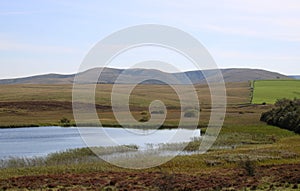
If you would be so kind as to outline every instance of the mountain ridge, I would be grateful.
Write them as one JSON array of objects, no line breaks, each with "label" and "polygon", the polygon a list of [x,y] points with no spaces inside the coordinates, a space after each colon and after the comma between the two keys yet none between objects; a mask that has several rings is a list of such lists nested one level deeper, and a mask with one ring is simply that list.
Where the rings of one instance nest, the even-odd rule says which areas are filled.
[{"label": "mountain ridge", "polygon": [[[139,82],[145,84],[160,84],[159,80],[176,84],[191,84],[206,83],[206,78],[213,78],[217,75],[218,71],[214,69],[206,70],[200,70],[190,71],[175,73],[169,73],[154,69],[145,69],[141,68],[127,69],[105,68],[94,68],[75,74],[67,74],[69,75],[50,73],[51,74],[38,75],[20,78],[6,79],[0,80],[0,84],[72,84],[76,75],[80,79],[82,83],[94,83],[92,77],[101,73],[100,77],[96,83],[109,84],[117,83],[124,84],[135,83]],[[258,69],[238,68],[228,68],[226,69],[220,69],[223,76],[225,82],[244,82],[252,80],[277,79],[286,79],[291,77],[282,74],[265,70]],[[121,74],[123,78],[117,79]],[[145,79],[150,79],[146,81]]]}]

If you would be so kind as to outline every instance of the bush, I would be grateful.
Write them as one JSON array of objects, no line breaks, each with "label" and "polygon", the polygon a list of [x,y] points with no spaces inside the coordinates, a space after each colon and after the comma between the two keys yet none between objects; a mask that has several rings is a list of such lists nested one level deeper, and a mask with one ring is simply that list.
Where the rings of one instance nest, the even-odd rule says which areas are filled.
[{"label": "bush", "polygon": [[70,125],[70,120],[65,117],[63,117],[59,122],[61,126],[65,127],[69,127],[71,124]]},{"label": "bush", "polygon": [[184,117],[189,118],[194,118],[198,116],[198,111],[194,109],[190,109],[186,111],[185,110]]},{"label": "bush", "polygon": [[288,100],[290,99],[282,99],[278,100],[275,104],[275,108],[274,108],[269,111],[262,113],[260,120],[266,122],[270,125],[278,126],[279,127],[293,131],[296,133],[300,133],[300,99]]},{"label": "bush", "polygon": [[151,114],[164,114],[164,111],[162,110],[154,110],[156,111],[151,111]]},{"label": "bush", "polygon": [[149,117],[150,119],[148,112],[147,111],[143,111],[139,114],[141,114],[141,119],[140,117],[139,122],[145,122],[149,121]]},{"label": "bush", "polygon": [[247,158],[245,159],[241,159],[238,164],[241,168],[245,170],[246,174],[249,176],[254,176],[255,174],[256,162],[250,159],[251,158]]},{"label": "bush", "polygon": [[144,115],[148,115],[148,112],[147,111],[143,111],[139,114]]},{"label": "bush", "polygon": [[139,120],[139,122],[145,122],[149,121],[149,117],[147,116],[142,116]]}]

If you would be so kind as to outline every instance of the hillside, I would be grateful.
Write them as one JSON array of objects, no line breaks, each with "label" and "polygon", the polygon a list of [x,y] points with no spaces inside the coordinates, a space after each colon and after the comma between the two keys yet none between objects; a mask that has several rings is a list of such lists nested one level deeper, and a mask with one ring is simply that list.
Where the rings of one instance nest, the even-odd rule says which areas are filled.
[{"label": "hillside", "polygon": [[70,75],[52,74],[48,74],[44,75],[39,75],[22,78],[8,79],[6,79],[0,80],[0,84],[69,84],[73,82],[74,74]]},{"label": "hillside", "polygon": [[300,75],[295,75],[291,76],[288,77],[295,79],[300,79]]},{"label": "hillside", "polygon": [[[111,84],[115,82],[120,74],[124,77],[117,82],[123,84],[135,83],[138,81],[145,81],[142,79],[152,79],[142,83],[146,84],[160,84],[163,83],[155,79],[159,79],[162,81],[169,82],[175,84],[188,84],[191,82],[194,84],[201,83],[205,83],[205,78],[206,77],[213,78],[216,74],[216,70],[192,71],[185,72],[181,73],[168,73],[157,70],[151,69],[131,69],[123,70],[125,69],[101,68],[94,68],[78,74],[82,80],[83,79],[82,83],[91,83],[92,81],[91,76],[97,74],[101,71],[101,78],[99,78],[98,83]],[[280,79],[290,78],[289,77],[281,74],[268,71],[264,70],[254,69],[221,69],[225,82],[245,82],[251,80]],[[73,83],[75,74],[68,75],[52,74],[47,74],[45,75],[40,75],[23,78],[7,79],[0,80],[0,84],[69,84]],[[188,81],[186,77],[190,78]],[[203,73],[206,73],[204,77]]]}]

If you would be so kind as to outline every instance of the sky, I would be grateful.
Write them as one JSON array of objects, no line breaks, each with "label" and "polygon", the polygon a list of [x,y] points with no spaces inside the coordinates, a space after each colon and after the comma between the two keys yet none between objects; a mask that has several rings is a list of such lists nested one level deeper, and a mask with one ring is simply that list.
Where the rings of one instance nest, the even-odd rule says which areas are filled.
[{"label": "sky", "polygon": [[[39,74],[54,73],[68,74],[76,72],[89,50],[98,42],[116,31],[132,26],[144,24],[156,24],[172,26],[184,31],[198,39],[209,52],[214,59],[219,68],[259,68],[290,75],[300,74],[300,1],[296,0],[225,0],[200,1],[194,0],[142,0],[121,0],[105,1],[91,0],[87,1],[71,0],[12,0],[8,1],[2,0],[0,4],[0,79],[21,77]],[[182,63],[180,67],[184,70],[192,70],[193,68]],[[130,60],[129,56],[135,54],[128,54],[127,58]],[[124,61],[127,57],[123,55]],[[155,52],[149,55],[155,55]]]}]

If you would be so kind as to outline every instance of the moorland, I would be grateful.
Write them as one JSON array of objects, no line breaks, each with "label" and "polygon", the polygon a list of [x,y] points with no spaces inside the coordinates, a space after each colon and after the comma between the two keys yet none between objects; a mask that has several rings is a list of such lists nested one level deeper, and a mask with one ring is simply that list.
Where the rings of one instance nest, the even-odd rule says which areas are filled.
[{"label": "moorland", "polygon": [[[271,88],[279,90],[283,87],[290,86],[289,90],[279,91],[273,91],[265,88],[270,81],[254,82],[226,82],[227,100],[227,111],[223,127],[219,136],[213,147],[205,154],[184,155],[176,157],[172,160],[158,167],[154,167],[146,170],[135,170],[119,168],[99,159],[87,148],[71,150],[59,153],[51,154],[45,158],[28,159],[12,159],[5,168],[0,169],[0,190],[138,190],[289,190],[300,189],[300,136],[291,131],[268,125],[260,120],[261,114],[273,107],[274,100],[284,92],[297,97],[295,93],[299,87],[298,81],[292,81],[292,85],[281,85],[289,81],[274,81]],[[0,127],[44,126],[61,125],[62,117],[69,119],[71,125],[75,125],[72,110],[72,84],[5,84],[0,86]],[[133,91],[130,98],[130,108],[134,117],[138,120],[143,117],[143,112],[148,111],[148,105],[155,99],[160,99],[166,104],[168,111],[166,120],[162,127],[169,128],[177,128],[180,112],[179,101],[174,91],[168,85],[154,84],[140,84]],[[113,115],[110,103],[112,84],[98,84],[96,91],[96,108],[102,124],[106,126],[119,126]],[[195,85],[201,105],[200,118],[198,126],[205,134],[205,128],[210,116],[210,93],[207,85]],[[199,146],[199,142],[195,141],[190,143],[188,147]]]}]

